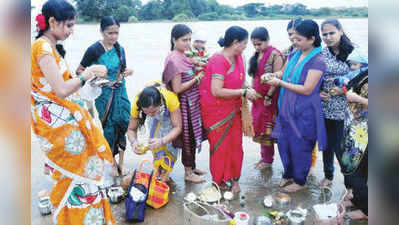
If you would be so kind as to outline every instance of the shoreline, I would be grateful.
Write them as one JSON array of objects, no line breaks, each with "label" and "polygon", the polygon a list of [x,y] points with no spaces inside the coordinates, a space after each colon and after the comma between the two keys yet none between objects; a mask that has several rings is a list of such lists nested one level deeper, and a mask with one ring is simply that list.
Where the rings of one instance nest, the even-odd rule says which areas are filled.
[{"label": "shoreline", "polygon": [[[275,20],[290,20],[294,17],[286,16],[288,17],[275,18],[277,17],[268,17],[256,19],[247,18],[243,20],[200,20],[196,19],[180,21],[166,20],[153,20],[147,21],[127,22],[121,22],[122,24],[126,24],[147,23],[176,23],[197,22],[216,22],[237,21],[254,21]],[[346,19],[366,19],[370,18],[368,17],[339,16],[300,16],[300,18],[307,19],[325,19],[329,18]],[[96,21],[84,22],[79,21],[75,24],[83,25],[87,25],[98,24],[99,22],[100,21]]]}]

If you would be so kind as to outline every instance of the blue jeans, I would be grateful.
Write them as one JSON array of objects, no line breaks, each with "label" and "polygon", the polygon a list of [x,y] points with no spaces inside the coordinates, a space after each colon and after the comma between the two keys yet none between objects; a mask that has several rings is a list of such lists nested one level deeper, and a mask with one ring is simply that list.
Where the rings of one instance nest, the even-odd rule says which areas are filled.
[{"label": "blue jeans", "polygon": [[338,155],[342,152],[342,145],[344,129],[344,121],[342,120],[335,120],[325,119],[325,123],[326,127],[328,142],[327,148],[323,153],[323,165],[325,177],[326,178],[330,180],[333,180],[334,172],[334,153],[338,159]]}]

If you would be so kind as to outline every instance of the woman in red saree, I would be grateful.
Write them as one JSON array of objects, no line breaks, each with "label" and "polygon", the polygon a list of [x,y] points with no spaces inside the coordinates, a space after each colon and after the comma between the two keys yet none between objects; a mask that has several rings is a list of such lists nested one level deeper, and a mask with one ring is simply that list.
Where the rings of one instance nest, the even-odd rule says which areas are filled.
[{"label": "woman in red saree", "polygon": [[225,36],[218,41],[219,45],[224,48],[221,53],[215,53],[208,62],[205,73],[200,86],[200,95],[201,113],[206,134],[210,145],[210,169],[213,180],[225,190],[231,182],[233,194],[241,191],[238,183],[241,173],[243,154],[242,143],[241,108],[241,97],[243,96],[251,100],[256,99],[256,92],[252,89],[243,89],[245,80],[245,70],[243,57],[241,55],[248,42],[248,32],[244,29],[237,26],[232,26],[226,31]]},{"label": "woman in red saree", "polygon": [[269,44],[270,37],[266,28],[264,27],[256,27],[251,35],[251,40],[256,51],[254,55],[250,60],[249,74],[253,79],[253,87],[260,96],[262,97],[255,100],[252,105],[253,127],[254,125],[255,136],[253,140],[261,145],[261,159],[256,164],[256,168],[261,170],[266,168],[270,168],[274,160],[274,141],[270,136],[275,123],[275,119],[278,111],[277,102],[279,94],[279,88],[261,82],[261,76],[266,73],[271,73],[280,71],[283,65],[283,59],[281,53],[275,48]]}]

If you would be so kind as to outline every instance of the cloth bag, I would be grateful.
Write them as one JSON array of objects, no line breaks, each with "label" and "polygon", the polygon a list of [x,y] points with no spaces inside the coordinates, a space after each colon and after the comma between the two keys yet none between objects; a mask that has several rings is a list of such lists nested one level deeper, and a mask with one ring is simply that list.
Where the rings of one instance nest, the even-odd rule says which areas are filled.
[{"label": "cloth bag", "polygon": [[[145,162],[152,163],[147,160],[143,160],[140,165],[139,170],[135,170],[129,186],[128,192],[128,196],[125,201],[125,209],[126,213],[125,217],[127,221],[136,222],[143,222],[145,218],[146,202],[148,195],[148,191],[152,175],[152,174],[142,172],[142,167]],[[137,190],[144,194],[144,198],[137,199],[137,196],[132,196],[131,194],[134,187],[137,194]]]},{"label": "cloth bag", "polygon": [[[313,206],[314,211],[315,211],[313,220],[315,225],[344,225],[345,223],[344,217],[345,213],[345,208],[343,204],[342,205],[345,195],[347,194],[347,190],[345,192],[341,199],[337,204],[336,202],[336,207],[335,207],[333,202],[333,204],[327,204],[330,203],[326,201],[326,196],[323,204],[321,204]],[[317,212],[317,211],[321,211],[321,209],[328,210],[332,208],[334,208],[334,211],[335,216],[330,218],[320,218],[318,213]],[[325,189],[332,193],[333,195],[333,191],[328,187],[324,187],[321,189]]]},{"label": "cloth bag", "polygon": [[[153,208],[156,209],[160,208],[168,203],[169,199],[169,193],[170,189],[168,185],[168,184],[157,179],[157,178],[159,174],[159,169],[155,168],[155,171],[151,179],[149,188],[149,192],[148,197],[146,203]],[[170,166],[171,162],[171,161],[169,157],[166,156],[162,158],[167,158]],[[169,172],[166,173],[165,176],[168,176]]]}]

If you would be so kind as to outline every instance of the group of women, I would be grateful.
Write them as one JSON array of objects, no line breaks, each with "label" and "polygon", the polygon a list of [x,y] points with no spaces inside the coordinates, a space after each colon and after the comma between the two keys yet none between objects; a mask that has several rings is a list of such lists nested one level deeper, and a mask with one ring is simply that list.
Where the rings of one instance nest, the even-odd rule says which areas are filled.
[{"label": "group of women", "polygon": [[[367,218],[367,144],[357,142],[358,133],[352,131],[352,127],[367,124],[367,75],[349,84],[356,92],[339,91],[331,92],[335,79],[349,72],[348,57],[354,48],[337,20],[326,20],[321,25],[322,38],[327,46],[323,48],[318,24],[312,20],[297,19],[290,22],[287,30],[293,45],[282,53],[270,44],[270,38],[266,27],[257,27],[250,36],[244,28],[237,26],[229,27],[218,43],[223,49],[209,57],[204,74],[195,74],[194,69],[199,63],[184,55],[191,45],[191,28],[182,24],[175,25],[171,32],[171,51],[165,60],[162,83],[155,83],[142,89],[131,104],[127,96],[125,77],[133,74],[132,70],[127,68],[124,48],[117,42],[120,24],[112,17],[104,17],[101,22],[102,40],[88,47],[74,77],[70,72],[64,59],[65,51],[57,42],[67,39],[72,32],[75,22],[76,12],[72,5],[64,0],[49,0],[43,5],[42,12],[37,18],[39,32],[31,52],[32,77],[31,82],[32,126],[46,156],[47,164],[55,183],[49,198],[56,209],[53,215],[55,224],[116,224],[102,188],[104,169],[107,165],[113,165],[115,174],[124,174],[123,157],[127,144],[126,134],[134,152],[140,153],[140,142],[137,138],[138,129],[142,126],[147,126],[149,132],[148,147],[153,153],[154,165],[159,171],[159,179],[167,182],[181,150],[182,163],[185,169],[185,181],[199,183],[206,181],[201,175],[207,173],[196,166],[196,153],[200,152],[202,142],[208,139],[210,155],[210,170],[213,180],[223,189],[238,193],[244,153],[242,143],[243,130],[242,115],[243,101],[252,101],[252,113],[255,135],[253,139],[261,145],[261,159],[254,165],[259,169],[270,167],[274,159],[274,142],[277,142],[280,157],[285,168],[280,185],[286,192],[294,192],[304,188],[314,157],[315,146],[323,152],[325,178],[320,185],[329,185],[332,181],[334,152],[339,160],[347,188],[353,190],[345,199],[345,205],[356,205],[361,210],[350,213],[355,218]],[[102,92],[95,102],[102,128],[98,127],[76,92],[93,78],[107,78],[110,82],[102,88]],[[246,62],[242,55],[250,38],[256,51],[249,61],[248,73],[252,78],[252,84],[246,81]],[[119,153],[119,163],[113,158]],[[352,102],[349,108],[347,101]]]}]

